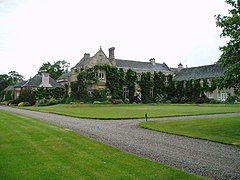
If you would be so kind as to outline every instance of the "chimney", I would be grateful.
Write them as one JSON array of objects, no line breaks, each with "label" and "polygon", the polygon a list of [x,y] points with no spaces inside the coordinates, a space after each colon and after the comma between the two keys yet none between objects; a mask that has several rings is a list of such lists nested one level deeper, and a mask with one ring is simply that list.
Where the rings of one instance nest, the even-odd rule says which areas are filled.
[{"label": "chimney", "polygon": [[109,48],[109,59],[112,65],[115,66],[116,66],[116,63],[114,53],[115,48],[114,47],[110,47],[112,48]]},{"label": "chimney", "polygon": [[40,86],[43,87],[52,87],[49,82],[49,74],[47,73],[42,73],[42,82]]},{"label": "chimney", "polygon": [[87,59],[91,56],[90,55],[89,53],[85,53],[84,55],[84,59]]},{"label": "chimney", "polygon": [[154,67],[156,64],[155,59],[153,58],[149,60]]},{"label": "chimney", "polygon": [[182,69],[184,68],[182,64],[180,64],[182,63],[178,64],[177,72],[178,70],[178,72]]}]

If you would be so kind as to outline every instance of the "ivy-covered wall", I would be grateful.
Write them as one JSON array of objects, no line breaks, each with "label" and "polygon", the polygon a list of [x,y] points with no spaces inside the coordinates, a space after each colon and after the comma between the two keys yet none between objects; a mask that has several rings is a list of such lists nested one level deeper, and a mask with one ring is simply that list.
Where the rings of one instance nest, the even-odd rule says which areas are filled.
[{"label": "ivy-covered wall", "polygon": [[[113,99],[120,99],[124,100],[123,89],[124,87],[128,89],[128,93],[127,97],[131,102],[135,95],[136,89],[136,84],[138,84],[141,89],[141,99],[143,103],[156,102],[164,102],[169,101],[179,103],[191,102],[195,102],[200,99],[206,99],[204,92],[211,92],[216,89],[216,85],[215,80],[211,80],[211,86],[209,86],[209,82],[205,79],[204,80],[196,79],[198,80],[180,81],[174,81],[173,75],[166,76],[161,72],[154,72],[154,74],[147,72],[141,74],[141,79],[137,82],[137,73],[130,69],[125,72],[121,69],[112,66],[106,65],[97,65],[92,68],[86,69],[81,69],[77,78],[77,81],[71,83],[71,96],[76,99],[86,102],[89,101],[104,100],[107,98],[102,94],[109,92]],[[101,89],[92,89],[94,84],[98,83],[99,79],[96,73],[100,70],[104,70],[106,74],[106,78],[105,91]],[[93,91],[92,92],[90,97],[89,90]]]}]

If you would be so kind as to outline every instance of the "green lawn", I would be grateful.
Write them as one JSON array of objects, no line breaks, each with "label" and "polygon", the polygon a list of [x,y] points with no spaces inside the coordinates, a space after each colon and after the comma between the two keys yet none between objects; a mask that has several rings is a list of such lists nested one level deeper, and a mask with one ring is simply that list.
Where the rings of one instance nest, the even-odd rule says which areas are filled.
[{"label": "green lawn", "polygon": [[28,107],[23,107],[32,110],[37,110],[71,116],[85,118],[111,119],[116,119],[139,118],[144,118],[145,113],[148,113],[148,116],[152,118],[155,117],[177,116],[188,115],[211,114],[217,113],[240,112],[240,104],[234,104],[230,105],[224,104],[220,104],[210,105],[212,104],[195,105],[183,104],[185,105],[165,104],[138,104],[116,105],[107,105],[85,104],[75,105],[59,104],[59,105],[40,107],[34,107],[36,106]]},{"label": "green lawn", "polygon": [[68,129],[45,122],[21,115],[13,114],[1,110],[0,112],[0,179],[86,179],[200,179],[202,178],[158,163],[147,159],[130,154],[108,145],[99,142],[76,133]]},{"label": "green lawn", "polygon": [[171,120],[144,122],[140,123],[140,126],[146,128],[158,131],[163,132],[180,135],[197,138],[209,140],[228,144],[240,146],[240,116],[230,116],[232,117],[202,118],[197,119],[177,120]]}]

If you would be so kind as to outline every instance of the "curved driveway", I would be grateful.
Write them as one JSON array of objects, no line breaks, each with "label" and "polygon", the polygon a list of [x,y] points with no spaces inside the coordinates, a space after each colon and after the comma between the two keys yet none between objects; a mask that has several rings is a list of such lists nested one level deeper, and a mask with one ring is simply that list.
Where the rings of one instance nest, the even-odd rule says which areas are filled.
[{"label": "curved driveway", "polygon": [[[137,126],[138,123],[145,120],[134,119],[130,120],[97,120],[83,119],[70,117],[47,113],[24,110],[4,106],[0,106],[0,109],[29,116],[63,126],[78,132],[87,136],[101,141],[110,144],[128,152],[149,158],[162,163],[193,173],[212,179],[240,179],[240,148],[233,146],[202,140],[167,134],[144,129]],[[202,117],[219,116],[227,116],[235,114],[240,115],[240,113],[231,113],[233,114],[205,115]],[[201,116],[193,116],[189,117],[161,118],[162,119],[178,119],[195,118]]]}]

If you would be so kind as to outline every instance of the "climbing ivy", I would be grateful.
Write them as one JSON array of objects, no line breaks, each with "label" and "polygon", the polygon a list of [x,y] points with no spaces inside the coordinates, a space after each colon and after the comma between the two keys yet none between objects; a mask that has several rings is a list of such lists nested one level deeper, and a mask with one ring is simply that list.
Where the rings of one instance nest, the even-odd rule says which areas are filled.
[{"label": "climbing ivy", "polygon": [[137,75],[135,71],[133,71],[130,69],[128,69],[127,73],[126,71],[125,79],[125,83],[126,85],[129,90],[129,97],[127,98],[132,99],[134,97],[135,89],[135,84],[137,79]]},{"label": "climbing ivy", "polygon": [[175,97],[175,85],[173,79],[173,75],[171,74],[167,76],[167,80],[166,93],[167,99],[170,100]]},{"label": "climbing ivy", "polygon": [[144,103],[148,103],[150,100],[150,89],[153,85],[152,81],[151,80],[151,76],[150,72],[146,72],[148,73],[143,73],[141,77],[141,79],[139,83],[139,84],[141,88],[141,94],[142,102]]},{"label": "climbing ivy", "polygon": [[159,97],[162,97],[162,101],[164,101],[166,95],[165,92],[165,75],[161,72],[154,72],[153,85],[154,100],[157,101],[159,101]]},{"label": "climbing ivy", "polygon": [[185,85],[186,83],[185,88],[185,93],[186,101],[191,102],[193,99],[193,81],[191,80],[187,81],[185,81]]}]

